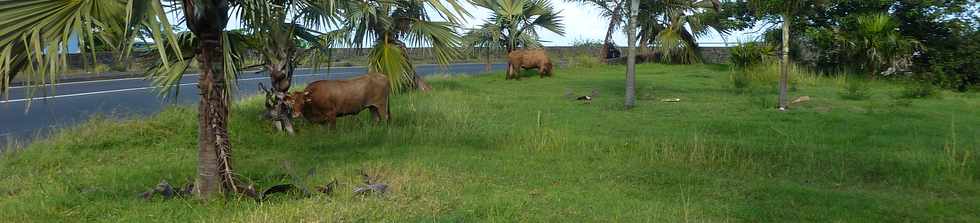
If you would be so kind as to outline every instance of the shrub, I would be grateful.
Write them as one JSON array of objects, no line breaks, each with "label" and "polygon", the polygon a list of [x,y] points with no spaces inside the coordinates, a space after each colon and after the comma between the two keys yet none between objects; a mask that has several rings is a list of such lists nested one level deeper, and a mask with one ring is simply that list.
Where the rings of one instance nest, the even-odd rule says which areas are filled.
[{"label": "shrub", "polygon": [[750,42],[750,43],[739,44],[739,45],[730,49],[730,61],[736,68],[743,69],[749,68],[753,66],[775,61],[775,47],[771,45],[763,43]]},{"label": "shrub", "polygon": [[858,80],[848,80],[845,85],[843,90],[839,93],[841,98],[847,100],[862,100],[870,98],[871,93],[870,92],[870,85],[866,81]]},{"label": "shrub", "polygon": [[572,57],[569,62],[571,67],[586,68],[592,68],[597,67],[602,64],[601,63],[598,58],[594,56],[586,54],[579,54]]},{"label": "shrub", "polygon": [[907,85],[899,96],[901,98],[913,99],[933,97],[934,96],[938,96],[938,89],[933,85],[929,83],[919,81],[921,82],[915,82]]}]

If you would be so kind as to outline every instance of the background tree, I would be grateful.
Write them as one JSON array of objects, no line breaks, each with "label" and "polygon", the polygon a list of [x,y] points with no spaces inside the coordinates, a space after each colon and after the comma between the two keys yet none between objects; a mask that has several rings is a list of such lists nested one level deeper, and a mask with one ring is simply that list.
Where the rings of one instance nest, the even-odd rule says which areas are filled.
[{"label": "background tree", "polygon": [[636,33],[638,13],[640,4],[639,0],[631,0],[630,7],[630,15],[628,19],[627,35],[628,39],[628,52],[627,61],[625,103],[625,108],[629,109],[635,106],[636,100],[635,84],[636,66]]},{"label": "background tree", "polygon": [[609,22],[601,51],[597,54],[601,62],[606,63],[607,55],[610,50],[610,47],[616,47],[612,40],[613,35],[617,28],[624,24],[623,17],[625,12],[624,5],[629,3],[625,0],[570,0],[570,2],[575,2],[594,7],[600,10],[600,15],[605,18],[609,18]]},{"label": "background tree", "polygon": [[700,63],[700,49],[696,39],[705,37],[713,31],[723,35],[728,35],[735,26],[723,17],[721,13],[721,2],[717,0],[664,0],[662,1],[644,1],[640,3],[637,21],[639,28],[639,34],[641,50],[648,45],[653,45],[657,47],[664,61],[683,63]]},{"label": "background tree", "polygon": [[898,25],[889,15],[883,14],[873,14],[857,16],[856,22],[848,27],[847,31],[838,31],[837,35],[839,40],[844,43],[844,47],[850,55],[849,57],[861,62],[859,69],[873,78],[887,69],[903,64],[907,64],[914,52],[918,47],[918,42],[901,35],[898,30]]},{"label": "background tree", "polygon": [[[368,0],[366,1],[348,1],[338,2],[337,7],[340,11],[342,20],[338,29],[327,33],[323,38],[327,41],[359,48],[371,41],[375,42],[368,57],[368,66],[370,71],[382,73],[388,76],[394,91],[399,91],[405,88],[415,88],[426,92],[432,88],[416,73],[407,53],[408,44],[415,46],[431,46],[439,63],[448,64],[451,59],[458,57],[462,39],[455,30],[460,24],[459,16],[467,14],[456,0],[400,0],[390,1]],[[434,21],[429,15],[438,15],[446,21]]]},{"label": "background tree", "polygon": [[494,47],[505,48],[508,53],[518,48],[533,47],[541,46],[541,41],[537,30],[541,28],[563,36],[564,32],[561,16],[547,0],[473,0],[473,4],[491,11],[491,16],[475,29],[470,29],[464,36],[467,46]]},{"label": "background tree", "polygon": [[[811,9],[816,8],[820,0],[750,0],[749,2],[756,10],[757,16],[763,17],[776,15],[781,19],[782,29],[782,59],[780,73],[778,107],[779,111],[785,111],[788,107],[788,94],[787,89],[790,64],[790,28],[796,13],[801,9],[807,7]],[[771,16],[766,18],[774,19]]]}]

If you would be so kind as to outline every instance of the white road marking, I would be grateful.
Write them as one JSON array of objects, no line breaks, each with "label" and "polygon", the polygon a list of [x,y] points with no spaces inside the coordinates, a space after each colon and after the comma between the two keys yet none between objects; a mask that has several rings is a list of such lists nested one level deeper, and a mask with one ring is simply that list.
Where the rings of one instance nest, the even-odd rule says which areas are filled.
[{"label": "white road marking", "polygon": [[[146,79],[146,77],[134,77],[130,78],[120,78],[100,80],[83,81],[71,82],[57,83],[52,86],[72,85],[77,84],[96,83],[105,82],[122,81],[131,80]],[[189,74],[186,74],[182,77],[188,77],[199,76],[199,73],[193,73]],[[30,86],[15,86],[8,89],[13,89],[26,88]],[[49,87],[53,84],[46,84],[44,85],[40,85],[35,87]],[[295,70],[313,70],[313,68],[299,68]],[[256,71],[245,71],[241,73],[252,72],[260,72],[261,70]],[[325,69],[324,67],[320,69]]]},{"label": "white road marking", "polygon": [[[29,101],[27,100],[52,99],[93,95],[112,93],[131,91],[145,90],[149,89],[160,88],[159,86],[147,86],[149,87],[130,88],[124,89],[110,90],[89,92],[72,94],[61,95],[41,97],[37,97],[28,99],[11,99],[13,100],[0,101],[0,104]],[[252,78],[238,79],[238,81],[249,81],[254,80],[271,79],[268,77],[256,77]],[[299,77],[306,77],[310,76],[323,75],[327,73],[315,73],[317,74],[294,75],[294,78]],[[357,72],[341,72],[339,73],[331,73],[331,75],[338,74],[348,74],[359,73]],[[179,84],[178,86],[196,85],[197,81],[193,83],[189,83]]]},{"label": "white road marking", "polygon": [[[104,82],[121,81],[130,80],[145,79],[145,77],[134,77],[130,78],[123,78],[100,80],[83,81],[71,82],[57,83],[52,86],[72,85],[76,84],[97,83]],[[319,68],[320,70],[333,69],[362,68],[366,68],[363,66],[353,66],[349,67],[339,67]],[[446,65],[448,66],[459,65],[484,65],[477,63],[461,63],[457,64]],[[15,86],[7,89],[15,89],[26,88],[30,86]],[[198,73],[193,73],[191,74],[185,74],[184,77],[198,76]],[[420,64],[419,66],[438,66],[438,64]],[[298,68],[295,70],[314,70],[314,68]],[[46,85],[35,86],[38,87],[49,87],[53,84],[45,84]],[[245,71],[248,72],[258,72],[256,71]]]}]

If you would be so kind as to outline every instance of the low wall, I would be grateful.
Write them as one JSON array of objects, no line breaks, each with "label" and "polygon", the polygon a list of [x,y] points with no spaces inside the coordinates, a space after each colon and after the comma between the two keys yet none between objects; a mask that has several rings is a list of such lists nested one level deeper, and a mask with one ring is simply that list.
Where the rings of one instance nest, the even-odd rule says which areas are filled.
[{"label": "low wall", "polygon": [[[728,63],[730,55],[730,48],[726,47],[701,47],[703,63],[708,63],[717,64]],[[576,55],[587,54],[597,54],[599,49],[564,46],[545,47],[552,57],[563,59]],[[353,58],[361,58],[367,56],[370,50],[366,48],[338,48],[333,51],[332,56],[335,61],[346,60]],[[92,53],[83,54],[72,54],[68,56],[69,66],[76,68],[80,68],[84,66],[92,66]],[[411,58],[424,61],[429,60],[435,62],[433,53],[427,48],[409,48],[408,53]],[[463,59],[473,59],[479,61],[484,60],[487,56],[487,52],[478,49],[464,52]],[[115,59],[111,53],[105,52],[99,52],[95,54],[96,60],[101,64],[112,64]],[[491,58],[498,58],[503,59],[505,54],[501,49],[496,52],[490,52]],[[621,46],[621,51],[625,53],[626,49]],[[133,60],[134,62],[139,60]]]}]

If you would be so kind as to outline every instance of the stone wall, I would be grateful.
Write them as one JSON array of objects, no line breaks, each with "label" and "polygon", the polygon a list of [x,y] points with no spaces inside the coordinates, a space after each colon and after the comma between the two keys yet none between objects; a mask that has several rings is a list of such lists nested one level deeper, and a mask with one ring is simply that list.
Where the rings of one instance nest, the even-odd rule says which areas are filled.
[{"label": "stone wall", "polygon": [[730,55],[730,47],[702,47],[702,58],[704,63],[715,64],[725,64],[729,63]]}]

